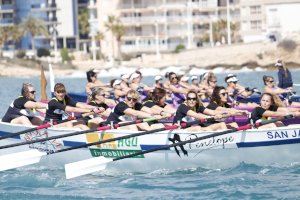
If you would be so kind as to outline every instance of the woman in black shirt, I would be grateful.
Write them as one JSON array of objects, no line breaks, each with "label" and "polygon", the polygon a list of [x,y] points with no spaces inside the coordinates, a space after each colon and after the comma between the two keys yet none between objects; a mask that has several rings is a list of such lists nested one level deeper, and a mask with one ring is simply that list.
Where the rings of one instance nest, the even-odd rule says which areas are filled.
[{"label": "woman in black shirt", "polygon": [[[250,120],[254,123],[260,120],[266,120],[271,117],[281,117],[291,114],[298,117],[299,115],[300,117],[300,112],[298,111],[290,111],[287,109],[285,110],[281,109],[279,110],[277,105],[275,103],[273,95],[269,93],[265,93],[261,95],[260,106],[255,108],[252,112],[251,114],[251,118]],[[282,126],[282,123],[274,123],[265,125],[259,127],[260,129],[267,128],[273,128],[278,126]]]},{"label": "woman in black shirt", "polygon": [[4,122],[6,122],[14,124],[21,124],[29,126],[32,125],[39,125],[43,122],[41,117],[37,115],[36,109],[43,109],[42,112],[46,112],[44,110],[47,106],[47,104],[35,101],[35,97],[36,91],[33,85],[29,83],[23,83],[23,85],[21,91],[21,96],[20,96],[12,102],[4,116],[2,120]]},{"label": "woman in black shirt", "polygon": [[[194,91],[189,91],[187,94],[186,101],[179,106],[176,112],[176,114],[174,118],[173,123],[175,123],[183,121],[193,121],[193,119],[203,119],[210,118],[206,115],[212,115],[216,118],[222,118],[221,113],[221,112],[216,111],[205,108],[202,103],[199,99],[196,92]],[[225,123],[221,122],[222,123],[214,123],[212,124],[208,123],[200,124],[200,126],[194,126],[187,129],[187,130],[194,131],[212,131],[216,130],[225,129],[227,128]]]},{"label": "woman in black shirt", "polygon": [[[134,90],[130,90],[127,94],[125,100],[117,104],[108,117],[106,122],[107,124],[114,123],[118,123],[124,121],[132,121],[136,119],[137,117],[140,118],[149,118],[153,116],[150,109],[143,106],[139,101],[140,97],[138,92]],[[149,124],[141,123],[143,124],[132,125],[128,126],[120,127],[121,129],[134,130],[142,129],[143,130],[148,130],[151,128],[147,125]]]}]

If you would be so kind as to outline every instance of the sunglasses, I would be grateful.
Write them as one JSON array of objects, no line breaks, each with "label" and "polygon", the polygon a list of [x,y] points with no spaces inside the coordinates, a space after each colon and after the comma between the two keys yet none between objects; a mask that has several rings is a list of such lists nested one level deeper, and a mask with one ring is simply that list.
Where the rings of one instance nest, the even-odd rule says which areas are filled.
[{"label": "sunglasses", "polygon": [[225,92],[226,93],[220,93],[220,95],[225,97],[226,96],[229,94]]},{"label": "sunglasses", "polygon": [[270,80],[267,82],[273,83],[274,81],[275,80]]},{"label": "sunglasses", "polygon": [[66,91],[64,90],[58,90],[60,91],[56,91],[56,93],[66,93]]},{"label": "sunglasses", "polygon": [[217,81],[216,81],[210,81],[208,82],[217,83]]},{"label": "sunglasses", "polygon": [[171,80],[178,79],[178,77],[176,75],[175,77],[171,77]]},{"label": "sunglasses", "polygon": [[231,83],[237,84],[236,80],[235,82],[233,82]]},{"label": "sunglasses", "polygon": [[35,91],[29,91],[29,93],[34,94],[37,92]]},{"label": "sunglasses", "polygon": [[190,100],[196,101],[198,99],[195,97],[187,97],[187,100],[189,100],[192,101]]},{"label": "sunglasses", "polygon": [[129,101],[133,101],[134,102],[138,101],[138,99],[130,97],[127,97],[128,102]]}]

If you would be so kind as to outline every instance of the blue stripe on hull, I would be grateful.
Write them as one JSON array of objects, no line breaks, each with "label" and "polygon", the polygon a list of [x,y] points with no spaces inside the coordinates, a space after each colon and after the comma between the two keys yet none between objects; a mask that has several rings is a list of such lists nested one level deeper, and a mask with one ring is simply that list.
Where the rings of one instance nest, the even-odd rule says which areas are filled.
[{"label": "blue stripe on hull", "polygon": [[270,146],[276,145],[293,144],[300,143],[300,138],[298,138],[296,139],[280,140],[273,141],[261,142],[249,142],[237,143],[238,148],[253,147]]},{"label": "blue stripe on hull", "polygon": [[[5,136],[9,134],[13,134],[10,132],[0,131],[0,135],[1,137]],[[17,139],[20,139],[20,136],[15,136],[11,138]]]}]

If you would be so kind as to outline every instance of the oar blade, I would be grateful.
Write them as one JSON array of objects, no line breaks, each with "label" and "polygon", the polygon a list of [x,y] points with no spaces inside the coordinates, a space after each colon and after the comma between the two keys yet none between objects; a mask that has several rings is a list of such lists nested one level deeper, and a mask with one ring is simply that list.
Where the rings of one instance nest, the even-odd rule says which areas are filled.
[{"label": "oar blade", "polygon": [[95,172],[100,171],[105,169],[108,163],[114,161],[111,159],[109,159],[102,156],[98,157],[96,157],[71,163],[65,164],[65,167],[66,179],[69,179],[92,173]]},{"label": "oar blade", "polygon": [[34,164],[40,162],[40,158],[41,160],[42,156],[47,155],[47,153],[38,151],[39,150],[33,149],[32,150],[15,153],[10,154],[6,155],[0,156],[0,171],[2,171],[16,168],[28,165]]}]

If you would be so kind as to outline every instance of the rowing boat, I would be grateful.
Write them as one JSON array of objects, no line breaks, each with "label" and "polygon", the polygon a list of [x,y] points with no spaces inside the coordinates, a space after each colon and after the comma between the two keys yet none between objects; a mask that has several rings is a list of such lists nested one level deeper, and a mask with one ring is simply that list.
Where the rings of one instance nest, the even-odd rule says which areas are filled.
[{"label": "rowing boat", "polygon": [[[296,162],[300,162],[300,156],[298,153],[300,149],[300,125],[290,125],[285,127],[280,127],[275,129],[261,130],[252,129],[228,134],[199,141],[195,143],[185,145],[182,149],[177,147],[178,155],[173,148],[167,150],[154,152],[150,154],[138,156],[137,158],[126,159],[121,162],[111,163],[110,166],[114,168],[129,170],[143,170],[170,167],[191,167],[224,168],[232,167],[242,162],[264,165],[277,164],[284,165]],[[172,130],[117,141],[78,150],[74,150],[43,157],[43,162],[61,165],[67,163],[98,156],[103,156],[109,158],[113,158],[122,156],[171,144],[170,139],[178,139],[183,141],[199,137],[209,133],[194,133],[183,130]],[[41,151],[54,151],[59,149],[116,137],[132,134],[132,131],[110,130],[74,136],[52,141],[2,150],[0,150],[0,155],[22,151],[30,149],[38,149]],[[76,131],[78,129],[56,128],[50,128],[29,133],[16,138],[1,140],[0,145],[18,142],[22,140],[30,140],[68,133]],[[0,124],[0,136],[13,132],[20,131],[29,128],[19,125],[14,125],[2,122]],[[185,150],[189,155],[184,155]]]}]

